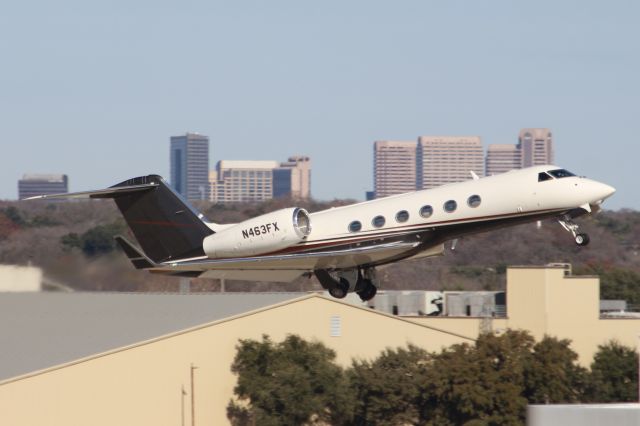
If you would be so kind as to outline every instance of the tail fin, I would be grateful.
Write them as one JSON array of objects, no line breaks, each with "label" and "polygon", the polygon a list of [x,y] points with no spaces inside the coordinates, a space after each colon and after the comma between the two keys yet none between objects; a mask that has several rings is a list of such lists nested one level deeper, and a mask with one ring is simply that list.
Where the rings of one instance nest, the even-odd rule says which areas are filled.
[{"label": "tail fin", "polygon": [[[146,256],[136,256],[136,259],[147,259],[154,263],[177,259],[204,256],[202,244],[204,238],[214,233],[203,220],[203,215],[195,210],[158,175],[149,175],[130,179],[103,190],[38,196],[28,199],[83,198],[110,198],[114,200],[139,243]],[[127,243],[123,248],[129,257],[136,249]]]},{"label": "tail fin", "polygon": [[163,178],[157,175],[150,175],[127,180],[111,187],[115,189],[123,187],[135,187],[139,185],[153,185],[149,190],[114,194],[107,197],[113,198],[146,255],[155,263],[175,259],[204,256],[202,244],[204,238],[214,233],[202,220],[203,216],[196,211],[192,207],[167,185]]}]

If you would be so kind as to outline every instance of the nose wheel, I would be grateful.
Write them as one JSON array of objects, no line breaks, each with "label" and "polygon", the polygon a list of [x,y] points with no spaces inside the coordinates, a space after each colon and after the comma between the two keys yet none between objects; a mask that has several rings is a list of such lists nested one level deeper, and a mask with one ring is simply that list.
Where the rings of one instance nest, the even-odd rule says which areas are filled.
[{"label": "nose wheel", "polygon": [[558,221],[562,227],[573,235],[575,242],[578,246],[586,246],[590,241],[588,234],[584,233],[578,233],[579,225],[572,221],[572,220],[569,216],[565,216]]},{"label": "nose wheel", "polygon": [[575,236],[575,241],[577,245],[581,246],[585,246],[589,243],[590,239],[587,233],[580,233]]}]

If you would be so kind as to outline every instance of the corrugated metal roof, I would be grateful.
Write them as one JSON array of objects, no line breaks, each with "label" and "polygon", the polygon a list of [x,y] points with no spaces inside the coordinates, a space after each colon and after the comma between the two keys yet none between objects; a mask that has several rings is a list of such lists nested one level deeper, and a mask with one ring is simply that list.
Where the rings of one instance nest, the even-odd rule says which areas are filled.
[{"label": "corrugated metal roof", "polygon": [[98,293],[0,293],[0,380],[10,378],[113,349],[206,323],[234,316],[304,296],[307,293],[244,293],[184,294]]}]

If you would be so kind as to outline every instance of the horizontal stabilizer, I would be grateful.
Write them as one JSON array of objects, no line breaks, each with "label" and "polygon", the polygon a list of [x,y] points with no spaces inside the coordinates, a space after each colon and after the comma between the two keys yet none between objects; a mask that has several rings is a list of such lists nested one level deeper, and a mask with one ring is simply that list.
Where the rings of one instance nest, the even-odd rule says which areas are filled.
[{"label": "horizontal stabilizer", "polygon": [[157,265],[150,259],[138,248],[133,245],[122,236],[116,236],[115,239],[127,256],[131,261],[136,269],[147,269],[152,268]]},{"label": "horizontal stabilizer", "polygon": [[100,190],[86,191],[82,192],[41,195],[26,198],[23,200],[54,199],[81,198],[114,198],[119,195],[130,194],[130,193],[149,190],[158,186],[158,183],[148,183],[144,184],[125,186],[113,187]]},{"label": "horizontal stabilizer", "polygon": [[[113,199],[142,249],[130,249],[130,244],[120,244],[137,266],[146,269],[149,258],[153,264],[165,261],[205,256],[202,245],[204,238],[215,233],[207,224],[202,214],[198,212],[158,175],[148,175],[131,178],[108,188],[94,191],[39,196],[32,199],[74,198]],[[132,250],[139,251],[133,259]]]}]

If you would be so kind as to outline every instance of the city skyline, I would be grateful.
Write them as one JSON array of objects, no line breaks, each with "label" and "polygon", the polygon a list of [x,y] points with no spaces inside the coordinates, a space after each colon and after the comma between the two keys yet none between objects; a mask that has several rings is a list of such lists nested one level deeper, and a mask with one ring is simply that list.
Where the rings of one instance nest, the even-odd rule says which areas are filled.
[{"label": "city skyline", "polygon": [[[482,177],[507,172],[511,170],[547,164],[554,164],[554,147],[552,133],[549,128],[523,128],[518,132],[517,144],[488,144],[485,150],[481,136],[424,135],[410,141],[388,140],[374,140],[373,171],[373,190],[365,193],[366,200],[433,188],[443,185],[471,179],[470,171]],[[194,132],[187,132],[183,135],[170,137],[170,185],[187,200],[207,200],[215,202],[232,202],[261,201],[286,196],[301,199],[311,199],[310,156],[289,156],[287,163],[273,160],[217,160],[215,168],[209,168],[210,159],[209,136]],[[201,179],[196,183],[191,175],[201,176],[208,167],[206,185]],[[41,174],[25,175],[18,183],[19,188],[26,176],[56,176]]]},{"label": "city skyline", "polygon": [[[612,183],[618,190],[606,207],[640,209],[634,162],[625,160],[640,155],[635,139],[640,93],[640,57],[636,55],[640,29],[635,23],[640,7],[636,2],[539,2],[526,4],[498,1],[483,5],[470,2],[435,3],[410,1],[399,4],[357,1],[346,4],[331,1],[313,5],[282,1],[265,4],[243,4],[196,1],[183,5],[142,0],[133,4],[119,0],[103,4],[64,1],[8,4],[0,18],[0,48],[7,63],[0,106],[0,143],[5,153],[0,159],[0,199],[16,199],[16,182],[27,172],[68,173],[72,192],[103,187],[136,176],[154,173],[169,177],[165,143],[167,136],[182,133],[186,129],[209,135],[217,158],[245,158],[265,160],[302,152],[314,159],[314,199],[361,198],[372,185],[371,141],[412,138],[420,134],[480,134],[485,144],[514,144],[513,130],[531,126],[550,127],[559,142],[554,163],[577,174]],[[188,22],[190,31],[171,31],[177,20]]]},{"label": "city skyline", "polygon": [[520,130],[517,144],[489,144],[485,152],[481,136],[464,136],[442,135],[419,136],[417,140],[405,141],[390,140],[373,142],[374,156],[373,191],[367,192],[367,199],[378,198],[424,189],[429,189],[451,183],[461,182],[472,178],[471,172],[478,176],[489,176],[531,166],[553,164],[553,154],[554,150],[552,134],[548,128],[525,128]]}]

